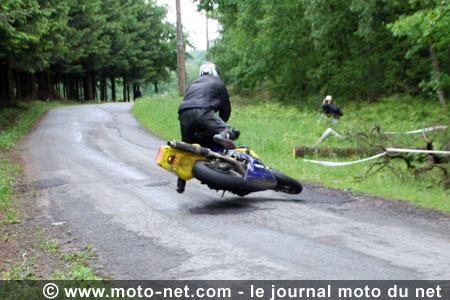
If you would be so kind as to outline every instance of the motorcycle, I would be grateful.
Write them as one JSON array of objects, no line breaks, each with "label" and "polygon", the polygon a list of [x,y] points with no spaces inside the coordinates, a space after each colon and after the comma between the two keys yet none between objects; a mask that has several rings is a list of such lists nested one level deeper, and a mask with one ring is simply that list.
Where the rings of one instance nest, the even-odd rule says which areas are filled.
[{"label": "motorcycle", "polygon": [[179,141],[171,140],[165,145],[160,147],[156,160],[156,164],[167,170],[174,172],[182,179],[187,180],[194,178],[207,185],[210,189],[228,191],[240,196],[244,196],[250,193],[272,189],[271,190],[292,194],[299,194],[302,190],[302,186],[300,182],[295,179],[290,177],[279,171],[264,165],[260,158],[253,150],[246,146],[238,146],[234,149],[226,149],[222,147],[214,147],[210,149],[196,144],[191,144]]}]

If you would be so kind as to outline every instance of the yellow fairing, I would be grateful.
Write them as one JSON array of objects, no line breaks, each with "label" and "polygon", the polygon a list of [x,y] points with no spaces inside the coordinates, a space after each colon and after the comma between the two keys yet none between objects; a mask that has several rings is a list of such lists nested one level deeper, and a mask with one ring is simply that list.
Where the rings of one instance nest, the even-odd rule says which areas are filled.
[{"label": "yellow fairing", "polygon": [[161,146],[158,155],[156,159],[156,163],[163,168],[167,170],[175,172],[181,179],[188,180],[193,178],[192,169],[195,161],[201,159],[205,159],[205,157],[175,149],[169,146]]},{"label": "yellow fairing", "polygon": [[260,159],[260,158],[253,150],[249,148],[244,148],[244,147],[242,148],[236,148],[235,150],[240,152],[244,152],[249,154],[254,157],[258,159]]}]

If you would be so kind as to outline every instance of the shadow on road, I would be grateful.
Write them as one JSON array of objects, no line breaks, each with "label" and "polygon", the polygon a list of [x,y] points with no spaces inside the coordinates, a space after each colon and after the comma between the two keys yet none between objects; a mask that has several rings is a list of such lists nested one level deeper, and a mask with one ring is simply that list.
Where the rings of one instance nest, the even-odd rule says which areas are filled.
[{"label": "shadow on road", "polygon": [[203,205],[196,207],[190,208],[189,211],[192,214],[207,214],[211,215],[230,214],[240,214],[247,213],[259,210],[269,210],[273,208],[264,208],[252,205],[252,203],[275,202],[286,202],[303,203],[306,201],[299,199],[273,198],[266,198],[258,197],[248,198],[234,197],[224,200],[214,200]]}]

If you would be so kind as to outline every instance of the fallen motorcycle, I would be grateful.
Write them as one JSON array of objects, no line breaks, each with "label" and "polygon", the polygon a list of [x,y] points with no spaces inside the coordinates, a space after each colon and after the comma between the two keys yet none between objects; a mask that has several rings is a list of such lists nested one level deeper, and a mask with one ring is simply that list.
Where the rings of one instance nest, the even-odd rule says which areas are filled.
[{"label": "fallen motorcycle", "polygon": [[212,189],[217,190],[229,191],[240,196],[244,196],[250,193],[272,189],[271,190],[292,194],[299,194],[302,190],[302,186],[300,182],[295,179],[290,177],[279,171],[264,165],[262,161],[254,151],[246,146],[238,146],[233,150],[216,147],[209,149],[196,144],[191,144],[173,140],[160,147],[156,160],[156,163],[163,168],[175,172],[181,179],[188,180],[195,178]]}]

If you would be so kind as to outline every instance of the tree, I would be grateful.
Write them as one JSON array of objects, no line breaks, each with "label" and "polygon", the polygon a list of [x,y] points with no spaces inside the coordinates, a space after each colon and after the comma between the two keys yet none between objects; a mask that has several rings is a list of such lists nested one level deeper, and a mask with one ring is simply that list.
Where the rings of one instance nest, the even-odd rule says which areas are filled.
[{"label": "tree", "polygon": [[379,0],[303,0],[299,1],[251,0],[247,1],[225,0],[198,0],[198,7],[205,10],[214,17],[218,18],[222,25],[222,38],[216,42],[209,53],[224,71],[223,78],[239,90],[244,91],[268,90],[279,99],[314,92],[335,94],[348,98],[373,100],[383,94],[395,92],[405,88],[403,83],[405,74],[409,67],[403,55],[406,50],[406,43],[395,39],[385,25],[393,21],[409,7],[403,3],[396,3]]},{"label": "tree", "polygon": [[322,86],[315,86],[323,93],[336,93],[343,96],[351,97],[350,91],[359,102],[364,99],[373,100],[383,94],[396,92],[401,88],[400,83],[407,67],[402,55],[407,50],[404,42],[396,40],[386,28],[385,24],[393,21],[401,14],[405,12],[407,8],[404,4],[377,0],[353,0],[349,1],[341,0],[326,1],[322,0],[315,1],[307,0],[306,16],[311,21],[311,36],[314,42],[315,49],[321,58],[317,67],[310,71],[311,79]]},{"label": "tree", "polygon": [[38,0],[27,1],[15,0],[8,0],[0,6],[0,39],[2,42],[0,45],[0,69],[2,88],[0,94],[0,98],[4,100],[3,105],[13,105],[16,97],[15,90],[22,91],[21,87],[17,85],[20,81],[16,79],[18,77],[17,70],[33,73],[47,66],[49,62],[48,49],[48,44],[40,42],[45,34],[51,29],[50,24],[47,19],[53,11],[46,8],[40,9],[40,5]]},{"label": "tree", "polygon": [[131,42],[134,46],[129,56],[129,70],[125,77],[133,79],[128,82],[133,85],[133,94],[135,98],[141,94],[141,85],[147,83],[153,83],[157,90],[157,84],[158,80],[162,81],[169,78],[169,70],[176,70],[176,29],[172,24],[166,23],[163,20],[167,11],[164,7],[157,6],[154,1],[136,1],[136,21],[133,31],[129,36],[131,37]]},{"label": "tree", "polygon": [[[402,15],[394,22],[388,26],[396,36],[402,37],[403,36],[407,37],[412,46],[406,55],[411,55],[424,47],[428,48],[431,61],[432,76],[430,81],[423,84],[424,87],[430,87],[436,91],[438,99],[444,108],[446,104],[445,95],[443,91],[444,87],[450,87],[449,73],[441,73],[439,57],[447,54],[447,60],[449,60],[450,38],[449,32],[450,24],[450,1],[446,0],[410,0],[409,2],[412,8],[417,11],[409,15]],[[447,53],[437,53],[444,50]]]},{"label": "tree", "polygon": [[93,91],[94,90],[92,77],[103,68],[106,61],[108,50],[111,46],[109,36],[103,34],[106,23],[106,16],[101,9],[101,0],[77,0],[71,2],[71,6],[69,12],[68,35],[67,39],[70,43],[71,55],[73,56],[72,61],[68,69],[72,76],[68,79],[69,91],[69,97],[75,99],[80,99],[82,98],[86,100],[94,98]]},{"label": "tree", "polygon": [[100,99],[108,100],[107,84],[110,79],[112,99],[116,100],[115,86],[118,78],[122,78],[125,101],[129,99],[131,85],[136,97],[140,92],[141,85],[151,83],[157,87],[157,82],[167,79],[170,71],[176,68],[175,43],[175,27],[163,21],[167,11],[165,7],[157,6],[154,0],[136,0],[124,1],[102,0],[4,0],[0,6],[0,107],[14,104],[18,101],[28,98],[54,99],[62,97],[72,99],[85,100],[97,98],[97,90],[100,86]]},{"label": "tree", "polygon": [[[122,75],[130,66],[127,56],[127,49],[133,45],[129,34],[127,34],[128,19],[130,15],[131,6],[127,2],[112,0],[103,0],[102,5],[102,10],[106,17],[106,23],[104,28],[103,35],[107,35],[110,42],[110,47],[107,54],[105,63],[103,66],[103,77],[110,77],[111,89],[111,97],[114,102],[117,99],[116,92],[116,78],[121,77]],[[104,90],[102,94],[106,94]]]}]

